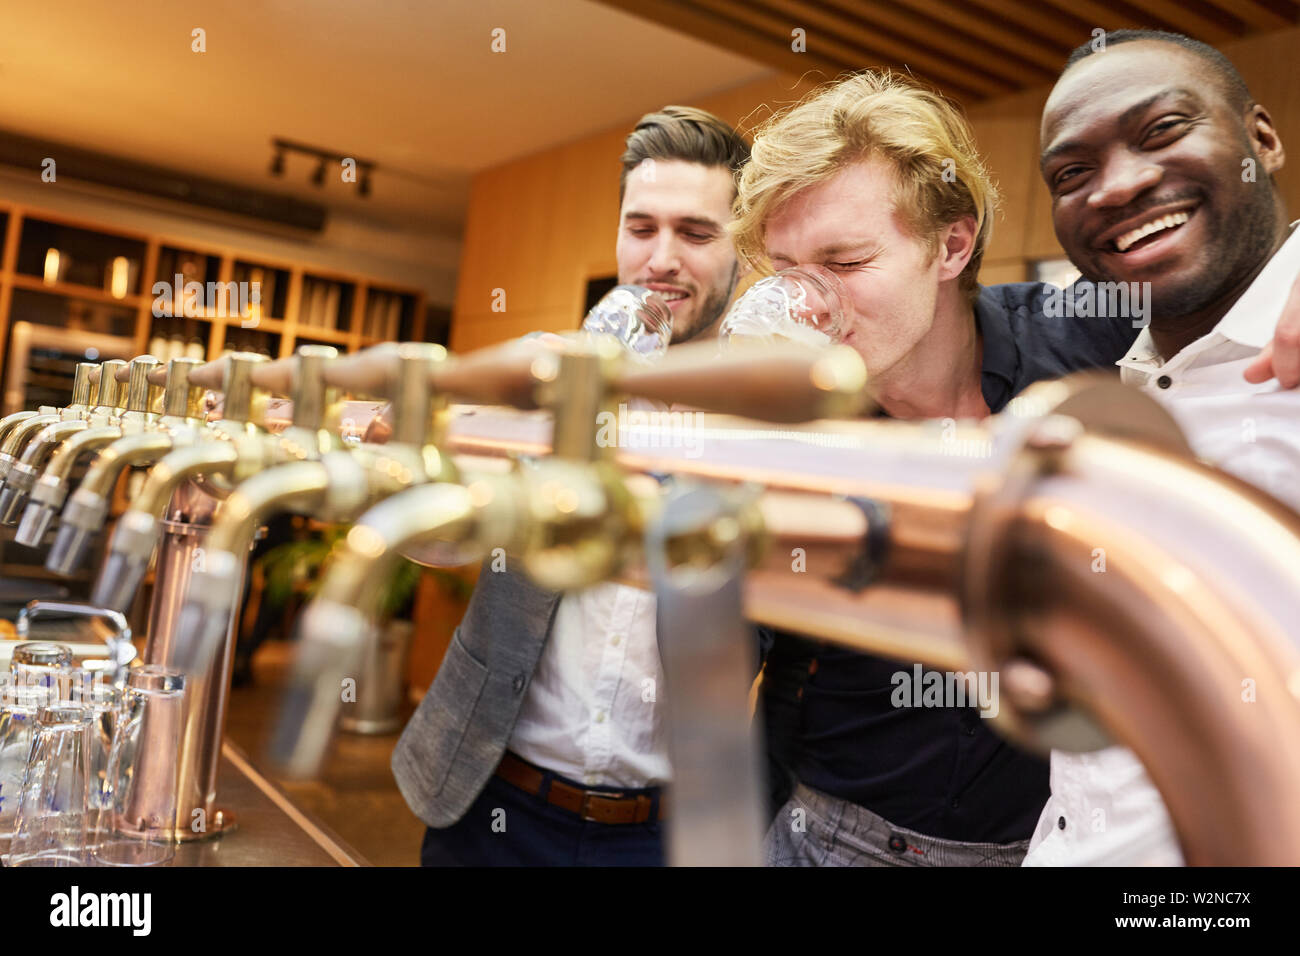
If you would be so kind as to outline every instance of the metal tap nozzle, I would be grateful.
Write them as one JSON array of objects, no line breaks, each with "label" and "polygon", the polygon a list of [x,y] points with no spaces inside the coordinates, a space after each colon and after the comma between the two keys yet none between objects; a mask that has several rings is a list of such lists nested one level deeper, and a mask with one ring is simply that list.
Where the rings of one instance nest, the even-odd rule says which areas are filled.
[{"label": "metal tap nozzle", "polygon": [[[417,442],[396,441],[382,448],[361,446],[350,451],[338,450],[338,438],[328,438],[330,450],[318,454],[327,398],[326,382],[336,353],[319,347],[304,347],[293,360],[288,360],[294,394],[294,421],[298,431],[287,430],[279,436],[282,451],[290,458],[311,456],[315,461],[299,460],[277,466],[244,481],[227,498],[208,538],[204,567],[194,570],[178,627],[189,639],[174,663],[183,669],[196,673],[207,666],[231,623],[238,597],[235,593],[256,528],[271,514],[282,511],[307,512],[331,521],[352,521],[373,502],[412,485],[443,476],[446,459],[427,457],[422,442],[428,437],[430,420],[429,363],[443,357],[444,350],[417,346],[397,350],[392,394],[403,397],[397,409],[398,433]],[[279,362],[254,368],[253,381],[283,383],[285,369]],[[430,475],[429,461],[438,462]]]},{"label": "metal tap nozzle", "polygon": [[[15,539],[18,543],[34,547],[42,540],[54,517],[63,507],[68,495],[68,479],[78,461],[88,454],[103,449],[125,435],[153,429],[174,436],[179,429],[191,429],[200,422],[188,414],[201,408],[202,390],[189,387],[186,381],[189,369],[201,363],[194,359],[180,358],[172,360],[164,371],[151,356],[142,356],[131,363],[128,372],[135,379],[134,394],[128,398],[128,413],[120,424],[91,427],[72,436],[57,448],[31,490],[31,498],[21,519]],[[144,415],[135,415],[158,402],[161,396],[163,416],[157,417],[151,411]],[[116,459],[115,463],[124,467],[140,462]],[[139,383],[143,377],[147,385]]]},{"label": "metal tap nozzle", "polygon": [[3,487],[0,491],[0,524],[14,525],[21,513],[21,509],[39,474],[52,453],[67,439],[88,427],[86,420],[59,420],[45,427],[25,448],[21,458],[12,465]]},{"label": "metal tap nozzle", "polygon": [[45,413],[27,417],[14,424],[0,451],[0,489],[7,483],[10,473],[19,460],[30,441],[46,427],[62,420],[57,413]]},{"label": "metal tap nozzle", "polygon": [[[189,383],[190,372],[201,363],[194,359],[178,358],[170,361],[165,372],[156,366],[149,372],[150,384],[157,385],[160,378],[164,380],[164,415],[155,423],[156,429],[121,435],[101,450],[76,491],[69,495],[56,476],[51,478],[49,492],[34,491],[42,494],[43,511],[56,510],[68,498],[59,529],[46,561],[47,569],[63,575],[70,575],[81,565],[94,537],[102,528],[106,519],[114,486],[124,468],[153,463],[175,449],[191,446],[207,428],[203,411],[203,390]],[[49,518],[37,513],[32,518],[31,535],[49,522]],[[117,423],[113,427],[130,429],[130,423]],[[117,392],[111,394],[115,402]]]},{"label": "metal tap nozzle", "polygon": [[[145,574],[157,539],[159,522],[169,500],[178,486],[187,479],[233,469],[238,459],[237,449],[231,442],[201,441],[193,445],[168,452],[151,469],[139,494],[119,519],[101,570],[92,593],[92,602],[105,607],[126,610]],[[78,502],[79,490],[69,502],[68,511]]]},{"label": "metal tap nozzle", "polygon": [[525,511],[515,479],[486,476],[465,486],[438,482],[421,485],[390,497],[372,507],[350,531],[330,565],[316,599],[305,610],[300,620],[300,642],[286,698],[271,744],[271,760],[288,775],[302,777],[316,774],[329,745],[341,701],[338,689],[343,679],[356,674],[368,642],[374,638],[373,618],[382,583],[401,558],[400,549],[417,542],[434,540],[498,542],[512,539]]},{"label": "metal tap nozzle", "polygon": [[[230,356],[224,381],[225,417],[212,425],[213,437],[167,453],[155,464],[128,510],[119,519],[92,594],[92,601],[101,606],[126,609],[146,572],[155,545],[163,513],[174,492],[187,479],[240,476],[240,468],[252,475],[272,462],[268,435],[249,421],[255,395],[250,375],[253,364],[266,361],[262,356],[238,353]],[[69,502],[70,510],[81,490]]]},{"label": "metal tap nozzle", "polygon": [[99,428],[88,427],[75,434],[58,446],[31,490],[30,499],[19,523],[15,538],[16,543],[36,548],[44,537],[55,515],[62,509],[68,493],[68,480],[76,463],[84,457],[105,447],[123,436],[118,426],[104,426]]},{"label": "metal tap nozzle", "polygon": [[[11,466],[0,495],[0,524],[11,525],[17,523],[22,508],[42,469],[52,453],[65,441],[89,426],[91,415],[83,400],[89,395],[90,380],[96,367],[90,363],[79,363],[74,383],[74,401],[59,413],[61,420],[45,428],[24,448],[21,459]],[[152,418],[148,410],[152,387],[147,382],[148,374],[159,362],[151,356],[142,356],[135,359],[127,366],[110,367],[108,362],[100,370],[102,399],[109,399],[111,390],[103,390],[104,377],[113,370],[117,381],[115,400],[121,402],[125,396],[126,408],[120,421],[140,427]],[[129,375],[129,389],[120,388]]]}]

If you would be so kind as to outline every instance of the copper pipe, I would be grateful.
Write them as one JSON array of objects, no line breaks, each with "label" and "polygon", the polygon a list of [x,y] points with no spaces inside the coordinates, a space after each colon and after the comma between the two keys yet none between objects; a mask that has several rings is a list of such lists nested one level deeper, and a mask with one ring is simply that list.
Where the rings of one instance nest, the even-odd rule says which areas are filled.
[{"label": "copper pipe", "polygon": [[[998,722],[1010,735],[1039,749],[1080,746],[1058,718],[1063,708],[1082,707],[1110,737],[1135,749],[1165,798],[1189,863],[1231,865],[1294,862],[1300,851],[1300,518],[1262,492],[1193,461],[1165,429],[1167,414],[1137,393],[1124,390],[1072,406],[1087,431],[1063,443],[1056,464],[1040,473],[1019,468],[1028,432],[1052,401],[1024,419],[1008,412],[979,427],[887,422],[841,423],[775,430],[707,416],[698,423],[699,448],[693,458],[678,448],[650,448],[653,427],[627,428],[617,458],[624,467],[727,481],[756,481],[784,491],[865,497],[890,509],[890,560],[878,582],[857,593],[833,583],[842,573],[837,546],[830,565],[799,574],[779,566],[789,555],[774,552],[746,583],[746,617],[869,651],[948,670],[979,667],[1008,677]],[[542,417],[481,408],[453,410],[448,447],[473,454],[545,454],[550,424]],[[1025,479],[989,533],[988,487],[1015,486],[1017,473]],[[800,521],[784,501],[784,543],[798,542]],[[1015,677],[1040,670],[1049,692],[1036,695]],[[825,540],[826,521],[808,514],[808,541]],[[1097,548],[1106,555],[1106,574],[1094,573]],[[1256,703],[1243,703],[1243,681],[1249,681]],[[976,604],[993,612],[991,623],[971,610]]]},{"label": "copper pipe", "polygon": [[[977,626],[974,647],[980,667],[1005,667],[1015,657],[1030,660],[1055,677],[1055,698],[1083,709],[1115,739],[1134,749],[1165,799],[1189,865],[1291,865],[1300,849],[1300,668],[1300,517],[1249,485],[1197,463],[1119,441],[1083,434],[1063,453],[1058,467],[1029,490],[1009,528],[1005,564],[989,580],[981,601],[997,615],[997,640],[986,640]],[[1053,733],[1050,708],[1012,706],[997,718],[1013,737],[1031,746],[1069,748]]]}]

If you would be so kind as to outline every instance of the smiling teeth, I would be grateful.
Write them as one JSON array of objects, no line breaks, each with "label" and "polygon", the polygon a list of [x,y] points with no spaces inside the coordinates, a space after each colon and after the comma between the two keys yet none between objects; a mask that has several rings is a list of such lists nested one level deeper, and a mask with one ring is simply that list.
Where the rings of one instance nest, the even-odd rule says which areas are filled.
[{"label": "smiling teeth", "polygon": [[1180,212],[1167,215],[1150,222],[1119,237],[1115,241],[1116,248],[1122,253],[1139,240],[1151,234],[1181,225],[1187,222],[1191,216],[1188,212]]}]

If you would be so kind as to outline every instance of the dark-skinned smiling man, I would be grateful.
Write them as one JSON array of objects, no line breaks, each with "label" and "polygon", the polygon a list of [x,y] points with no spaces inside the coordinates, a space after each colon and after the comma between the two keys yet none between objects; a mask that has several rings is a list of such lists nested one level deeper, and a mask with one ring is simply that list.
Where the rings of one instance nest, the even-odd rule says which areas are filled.
[{"label": "dark-skinned smiling man", "polygon": [[[1197,455],[1300,510],[1300,393],[1293,390],[1295,322],[1300,303],[1300,229],[1291,223],[1275,178],[1285,160],[1281,138],[1267,109],[1254,100],[1236,68],[1217,50],[1182,36],[1146,31],[1118,31],[1075,51],[1047,101],[1041,125],[1041,170],[1052,197],[1054,225],[1059,242],[1087,281],[1149,284],[1151,322],[1119,363],[1122,378],[1157,397],[1177,419]],[[1132,751],[1115,746],[1090,754],[1052,753],[1051,797],[1039,821],[1025,865],[1176,865],[1183,860],[1164,804]],[[1189,563],[1212,569],[1213,555],[1188,555]]]}]

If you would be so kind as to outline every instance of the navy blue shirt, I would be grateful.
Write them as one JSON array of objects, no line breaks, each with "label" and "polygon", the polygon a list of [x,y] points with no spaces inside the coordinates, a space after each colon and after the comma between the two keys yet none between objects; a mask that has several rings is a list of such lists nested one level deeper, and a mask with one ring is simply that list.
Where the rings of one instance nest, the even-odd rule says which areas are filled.
[{"label": "navy blue shirt", "polygon": [[[816,789],[865,807],[893,824],[939,838],[967,842],[1005,843],[1029,839],[1049,794],[1048,761],[1020,750],[995,733],[974,707],[895,707],[891,700],[896,672],[913,673],[913,664],[860,654],[828,644],[809,644],[795,637],[792,644],[807,647],[816,660],[803,685],[798,739],[791,759],[797,779]],[[1048,318],[1043,311],[1048,288],[1040,283],[1016,283],[982,288],[974,311],[983,346],[982,391],[989,408],[996,413],[1029,384],[1088,368],[1113,368],[1139,334],[1127,318]],[[782,704],[775,700],[764,703],[770,726],[779,735],[773,710]],[[782,660],[795,659],[787,643]],[[780,635],[777,643],[789,641],[792,636]]]}]

